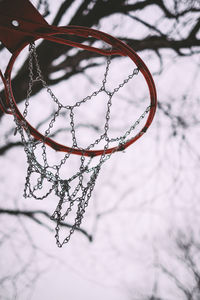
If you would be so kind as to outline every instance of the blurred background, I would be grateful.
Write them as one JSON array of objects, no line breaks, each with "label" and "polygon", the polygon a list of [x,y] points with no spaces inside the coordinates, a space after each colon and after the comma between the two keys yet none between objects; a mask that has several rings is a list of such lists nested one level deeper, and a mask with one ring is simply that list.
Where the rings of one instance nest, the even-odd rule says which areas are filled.
[{"label": "blurred background", "polygon": [[[132,47],[147,65],[154,79],[158,97],[158,105],[156,115],[150,128],[144,136],[124,151],[114,153],[101,169],[81,226],[81,230],[76,230],[69,243],[58,249],[55,241],[55,223],[50,218],[58,201],[53,194],[42,201],[23,198],[27,166],[27,161],[19,134],[14,136],[15,126],[12,116],[3,114],[0,110],[0,226],[0,299],[34,299],[64,300],[68,298],[74,300],[84,299],[157,300],[200,300],[200,223],[199,219],[200,207],[200,190],[199,186],[200,172],[200,119],[199,115],[200,95],[200,73],[199,69],[200,37],[200,2],[196,0],[150,0],[135,1],[127,0],[57,0],[31,0],[33,4],[45,18],[48,23],[58,26],[77,25],[89,27],[103,31],[120,39]],[[63,105],[72,105],[88,96],[102,85],[107,64],[106,58],[69,47],[61,47],[55,44],[40,40],[35,43],[43,78]],[[122,89],[117,92],[113,101],[109,132],[112,137],[120,136],[136,121],[149,105],[148,87],[139,71]],[[77,133],[81,146],[85,147],[100,134],[105,122],[105,104],[99,94],[93,100],[78,108],[74,117]],[[46,129],[56,108],[41,84],[33,90],[30,100],[28,120],[41,131]],[[16,62],[12,75],[13,91],[20,110],[24,110],[28,84],[28,56],[29,52],[28,47],[22,51]],[[115,56],[109,67],[107,86],[112,90],[125,80],[136,67],[130,59]],[[58,141],[69,145],[71,136],[66,114],[62,113],[55,127],[54,137]],[[0,44],[0,68],[4,72],[11,54]],[[75,173],[80,157],[74,156],[66,167],[67,172]],[[51,161],[61,160],[63,154],[47,149]],[[3,85],[0,82],[0,97],[4,98]],[[65,224],[72,226],[71,220],[66,219]],[[63,226],[64,237],[68,227]],[[95,41],[82,41],[91,44]],[[100,43],[98,47],[107,47]]]}]

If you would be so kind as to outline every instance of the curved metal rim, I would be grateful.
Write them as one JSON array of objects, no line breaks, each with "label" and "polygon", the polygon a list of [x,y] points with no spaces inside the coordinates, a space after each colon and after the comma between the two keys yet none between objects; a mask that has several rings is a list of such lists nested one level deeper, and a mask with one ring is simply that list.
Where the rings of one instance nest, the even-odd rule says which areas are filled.
[{"label": "curved metal rim", "polygon": [[[156,111],[157,103],[157,98],[155,85],[151,74],[147,67],[143,61],[136,53],[133,49],[123,42],[116,38],[103,32],[93,29],[85,27],[77,26],[57,27],[51,26],[51,30],[46,33],[34,33],[34,40],[37,40],[41,38],[54,42],[75,46],[73,42],[67,41],[66,42],[62,39],[56,37],[57,34],[65,34],[81,36],[87,37],[90,36],[103,41],[109,44],[120,51],[114,51],[114,53],[123,56],[128,56],[136,65],[140,71],[143,75],[146,82],[148,86],[150,97],[150,111],[146,122],[142,129],[132,138],[121,146],[117,146],[104,150],[93,150],[75,149],[58,143],[48,137],[46,137],[39,132],[27,122],[19,110],[16,103],[15,99],[13,95],[11,81],[11,74],[14,63],[16,59],[20,53],[31,41],[26,42],[17,50],[13,54],[8,64],[5,74],[6,80],[8,80],[12,99],[16,115],[19,121],[23,123],[25,121],[30,133],[34,138],[43,142],[52,148],[57,151],[66,152],[78,155],[90,156],[91,157],[106,154],[110,154],[117,151],[121,151],[125,149],[132,144],[142,136],[147,130],[151,124],[153,120]],[[10,106],[8,94],[7,90],[7,105]],[[83,50],[89,47],[82,45]],[[97,52],[98,49],[93,48],[92,52],[93,51]]]}]

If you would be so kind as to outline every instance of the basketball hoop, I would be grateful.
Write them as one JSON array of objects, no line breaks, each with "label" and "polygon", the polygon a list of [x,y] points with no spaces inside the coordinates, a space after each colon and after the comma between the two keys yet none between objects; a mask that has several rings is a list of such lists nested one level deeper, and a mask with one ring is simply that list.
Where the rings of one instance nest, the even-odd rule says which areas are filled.
[{"label": "basketball hoop", "polygon": [[[155,114],[157,102],[155,85],[149,70],[139,56],[127,45],[118,39],[103,32],[89,28],[77,26],[58,27],[50,26],[28,0],[7,0],[0,3],[0,39],[12,54],[4,75],[0,71],[0,75],[5,87],[5,101],[0,101],[0,107],[3,112],[13,115],[17,131],[20,135],[27,158],[28,166],[24,192],[24,196],[42,200],[54,192],[58,199],[58,203],[52,215],[52,219],[56,222],[56,242],[59,247],[68,242],[74,231],[80,226],[102,165],[116,152],[124,150],[140,138],[147,130],[151,124]],[[63,105],[55,95],[46,82],[43,77],[35,44],[38,39],[43,39],[48,41],[81,49],[105,57],[105,71],[99,88],[72,105]],[[114,96],[140,72],[142,74],[148,87],[150,102],[143,112],[122,135],[111,139],[109,134],[111,109]],[[78,146],[74,117],[78,110],[97,96],[102,94],[106,95],[107,99],[103,133],[86,147]],[[44,133],[39,132],[27,120],[28,109],[33,87],[36,81],[40,83],[49,96],[51,101],[56,105],[56,109]],[[13,95],[11,78],[12,70],[16,60],[20,53],[27,46],[29,46],[29,57],[28,61],[29,81],[23,114],[19,109]],[[112,58],[116,56],[127,57],[136,66],[126,78],[111,90],[106,87]],[[51,131],[55,124],[58,117],[64,111],[68,114],[72,146],[56,142],[51,136]],[[62,178],[60,171],[67,163],[72,154],[80,156],[80,164],[77,172],[70,177]],[[59,233],[61,224],[69,215],[77,205],[74,222],[65,238],[60,242]],[[49,165],[46,145],[56,151],[65,153],[63,158],[55,165]],[[81,37],[85,39],[91,39],[105,43],[108,47],[102,48],[72,41],[70,37]],[[43,189],[46,181],[50,184],[50,188],[42,196],[37,193]],[[133,132],[146,116],[146,122],[134,136]],[[102,149],[95,149],[101,143],[105,144]],[[40,149],[42,160],[37,157],[38,149]],[[33,185],[32,178],[35,174],[37,179]],[[26,11],[26,20],[22,11]]]}]

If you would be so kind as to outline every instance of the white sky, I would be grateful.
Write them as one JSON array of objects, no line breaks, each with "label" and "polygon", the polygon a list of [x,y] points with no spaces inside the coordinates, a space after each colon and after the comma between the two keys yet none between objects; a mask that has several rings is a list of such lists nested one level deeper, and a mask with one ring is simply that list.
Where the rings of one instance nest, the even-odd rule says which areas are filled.
[{"label": "white sky", "polygon": [[[23,300],[27,299],[38,300],[46,299],[51,300],[57,299],[62,300],[68,298],[73,300],[86,299],[122,300],[137,299],[146,291],[150,292],[153,286],[155,278],[159,278],[160,289],[168,292],[168,299],[174,299],[174,292],[179,300],[181,295],[167,279],[162,277],[154,266],[157,261],[167,261],[172,269],[181,270],[180,264],[175,268],[170,252],[173,247],[173,236],[178,228],[187,230],[188,226],[198,224],[198,202],[199,192],[198,188],[199,170],[196,166],[199,144],[199,129],[193,123],[198,110],[199,84],[199,73],[196,68],[200,61],[195,57],[186,57],[180,58],[173,52],[164,50],[163,74],[154,76],[157,88],[159,101],[164,105],[170,102],[172,115],[180,115],[188,121],[188,128],[186,132],[188,145],[182,141],[180,137],[171,137],[171,121],[159,110],[151,127],[146,135],[123,153],[116,154],[103,166],[87,211],[82,227],[90,232],[95,232],[95,239],[93,243],[89,243],[83,235],[75,233],[70,243],[61,249],[56,248],[53,233],[29,221],[3,217],[4,233],[11,234],[11,238],[0,247],[5,259],[1,263],[1,270],[7,272],[3,276],[12,274],[14,270],[20,270],[22,260],[31,264],[27,267],[25,279],[19,275],[15,278],[21,287],[27,284],[36,276],[34,285],[30,288],[31,294],[23,293],[17,299]],[[50,211],[55,207],[54,198],[47,199],[42,202],[31,199],[23,199],[24,178],[26,173],[25,156],[23,150],[20,148],[9,151],[4,157],[0,157],[1,178],[0,193],[5,207],[10,208],[14,206],[25,209],[38,209]],[[102,20],[101,30],[114,34],[125,36],[130,33],[130,37],[137,38],[146,32],[142,26],[130,31],[133,24],[117,15],[111,21]],[[71,91],[70,99],[78,98],[78,93],[82,94],[89,86],[88,80],[78,78],[78,89],[76,81],[70,80],[67,86],[63,83],[53,89],[57,96],[61,98]],[[135,110],[128,106],[123,106],[125,102],[118,101],[115,112],[121,125],[133,118]],[[158,61],[157,57],[146,51],[140,54],[153,73],[157,71]],[[145,95],[142,91],[144,85],[137,80],[136,88],[133,84],[125,95],[129,100],[134,93],[134,100]],[[1,123],[1,143],[4,134],[12,125],[11,116],[5,116]],[[147,9],[142,17],[147,21],[157,19],[157,9],[151,8],[151,15]],[[85,112],[84,119],[91,118],[98,119],[100,108],[96,112],[94,107],[90,112]],[[6,299],[15,286],[5,286],[0,298]],[[137,113],[140,114],[146,106],[146,101],[144,106],[139,105]],[[39,112],[33,107],[34,122]],[[187,271],[183,272],[183,280],[188,279]],[[187,95],[186,102],[181,101],[183,94]],[[123,70],[113,71],[113,77]],[[46,105],[40,106],[40,111],[45,110]],[[99,213],[101,216],[96,223],[96,217]],[[11,139],[16,142],[16,136]],[[98,76],[91,72],[91,76]],[[34,246],[30,247],[32,242]]]}]

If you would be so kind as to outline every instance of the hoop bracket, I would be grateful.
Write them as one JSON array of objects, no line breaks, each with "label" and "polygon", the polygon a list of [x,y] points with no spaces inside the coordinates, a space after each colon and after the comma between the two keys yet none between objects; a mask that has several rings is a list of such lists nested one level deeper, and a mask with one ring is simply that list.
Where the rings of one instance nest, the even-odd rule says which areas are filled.
[{"label": "hoop bracket", "polygon": [[69,40],[52,36],[55,34],[61,34],[63,33],[71,35],[78,34],[83,37],[87,37],[91,35],[87,27],[85,31],[83,26],[81,31],[78,26],[59,27],[49,25],[40,13],[36,9],[28,0],[2,0],[0,3],[0,40],[4,45],[12,54],[20,48],[25,44],[28,44],[40,38],[44,38],[53,42],[81,48],[87,50],[97,52],[103,55],[118,55],[125,56],[122,52],[117,49],[113,49],[113,51],[107,51],[93,47]]},{"label": "hoop bracket", "polygon": [[[45,20],[42,16],[30,2],[26,0],[2,0],[0,3],[0,40],[11,53],[15,51],[25,42],[30,40],[34,38],[34,33],[39,31],[41,27],[45,27],[50,28],[50,26]],[[20,29],[23,28],[23,30]]]}]

